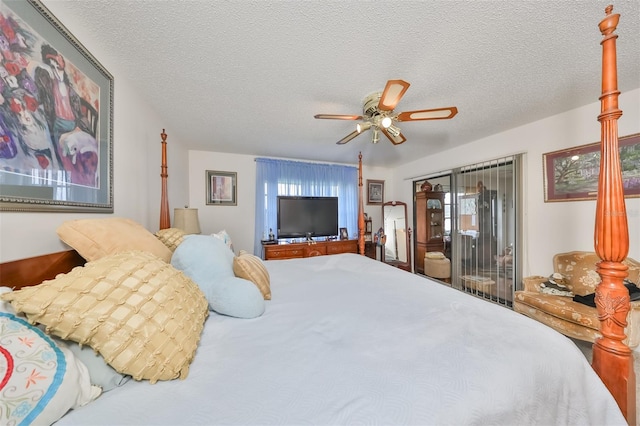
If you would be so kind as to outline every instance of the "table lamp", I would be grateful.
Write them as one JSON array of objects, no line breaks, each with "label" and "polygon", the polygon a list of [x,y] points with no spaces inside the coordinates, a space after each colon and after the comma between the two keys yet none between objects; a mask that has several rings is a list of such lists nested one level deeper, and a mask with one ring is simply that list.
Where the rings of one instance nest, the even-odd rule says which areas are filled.
[{"label": "table lamp", "polygon": [[201,232],[200,229],[198,215],[198,208],[189,208],[185,206],[185,208],[174,208],[174,223],[173,227],[181,229],[187,234],[198,234]]}]

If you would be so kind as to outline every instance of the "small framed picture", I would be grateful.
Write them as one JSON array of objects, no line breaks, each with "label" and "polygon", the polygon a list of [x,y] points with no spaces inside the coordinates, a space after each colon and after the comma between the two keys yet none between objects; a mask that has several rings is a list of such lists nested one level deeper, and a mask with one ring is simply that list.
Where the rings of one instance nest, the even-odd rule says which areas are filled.
[{"label": "small framed picture", "polygon": [[383,204],[384,196],[383,197],[384,187],[384,180],[367,180],[367,204],[372,205],[379,205]]},{"label": "small framed picture", "polygon": [[343,227],[344,228],[340,228],[340,239],[343,240],[347,240],[348,238],[348,233],[347,228]]},{"label": "small framed picture", "polygon": [[229,205],[233,206],[237,205],[237,172],[214,171],[208,170],[206,172],[206,205]]}]

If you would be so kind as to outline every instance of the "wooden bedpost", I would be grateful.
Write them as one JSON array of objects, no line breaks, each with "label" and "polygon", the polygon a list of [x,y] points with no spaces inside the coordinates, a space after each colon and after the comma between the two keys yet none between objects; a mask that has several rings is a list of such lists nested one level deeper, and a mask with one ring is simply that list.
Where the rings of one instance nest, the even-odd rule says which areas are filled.
[{"label": "wooden bedpost", "polygon": [[358,180],[358,244],[358,249],[360,254],[363,255],[365,254],[365,247],[364,234],[365,230],[364,211],[363,192],[362,171],[362,155],[359,151]]},{"label": "wooden bedpost", "polygon": [[160,220],[159,229],[166,229],[170,227],[170,217],[168,199],[167,184],[168,173],[166,143],[167,135],[164,128],[161,136],[162,152],[161,175],[161,184],[162,188],[161,191]]},{"label": "wooden bedpost", "polygon": [[604,39],[600,42],[603,47],[602,62],[602,81],[601,112],[598,118],[601,124],[601,156],[594,238],[595,250],[601,260],[598,264],[598,271],[602,280],[596,289],[595,300],[601,325],[600,329],[603,337],[594,342],[592,365],[614,397],[630,425],[636,425],[636,396],[635,377],[632,352],[628,346],[623,343],[627,316],[630,309],[630,296],[622,280],[628,276],[627,266],[622,263],[628,254],[629,244],[628,228],[618,147],[618,134],[617,121],[623,112],[618,108],[616,49],[617,36],[614,32],[619,20],[619,14],[612,14],[613,6],[609,5],[605,10],[607,16],[598,24]]}]

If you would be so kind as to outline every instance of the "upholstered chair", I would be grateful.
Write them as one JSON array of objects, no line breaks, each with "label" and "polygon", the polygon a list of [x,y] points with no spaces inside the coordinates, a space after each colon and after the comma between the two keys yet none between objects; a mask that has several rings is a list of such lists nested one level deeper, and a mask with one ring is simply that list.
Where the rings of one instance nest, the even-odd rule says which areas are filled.
[{"label": "upholstered chair", "polygon": [[[516,292],[513,306],[514,310],[539,321],[553,328],[569,337],[585,341],[593,342],[601,336],[599,329],[600,325],[596,308],[573,300],[572,296],[562,296],[541,292],[542,284],[548,280],[549,276],[531,276],[523,279],[524,289]],[[572,252],[556,254],[553,259],[553,271],[563,275],[567,288],[575,295],[586,296],[595,293],[595,289],[601,280],[599,275],[596,271],[596,263],[600,261],[595,252],[574,251]],[[640,301],[631,301],[631,309],[628,315],[625,331],[627,338],[625,342],[629,347],[634,348],[640,344]],[[628,280],[637,285],[640,283],[640,262],[627,258],[624,262],[628,267]]]}]

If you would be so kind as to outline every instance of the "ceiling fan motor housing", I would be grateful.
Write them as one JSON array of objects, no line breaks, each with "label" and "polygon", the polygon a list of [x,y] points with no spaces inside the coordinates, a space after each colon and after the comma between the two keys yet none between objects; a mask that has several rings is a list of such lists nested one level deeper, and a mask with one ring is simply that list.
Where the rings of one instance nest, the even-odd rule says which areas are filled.
[{"label": "ceiling fan motor housing", "polygon": [[381,97],[381,92],[377,92],[369,95],[364,99],[363,104],[363,114],[367,117],[373,117],[378,115],[382,112],[377,108]]}]

